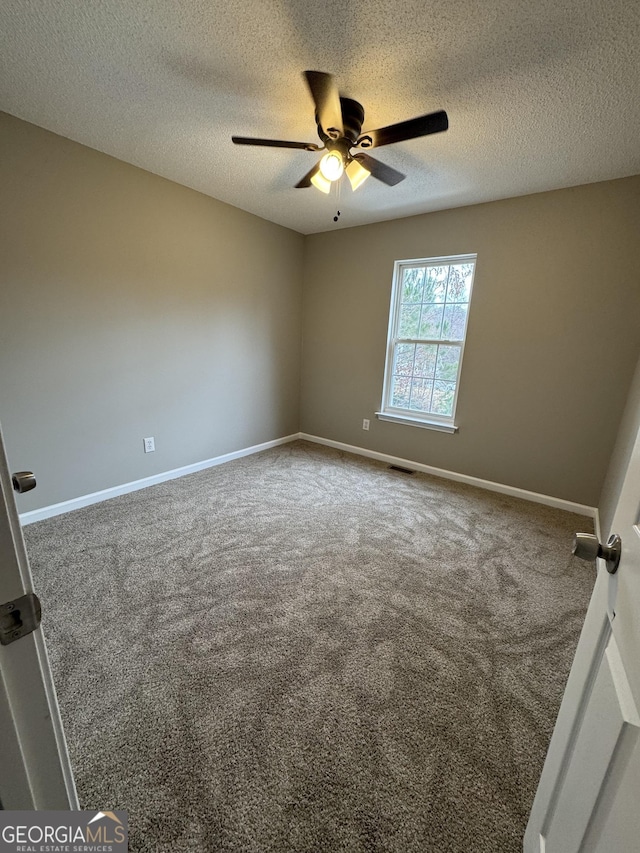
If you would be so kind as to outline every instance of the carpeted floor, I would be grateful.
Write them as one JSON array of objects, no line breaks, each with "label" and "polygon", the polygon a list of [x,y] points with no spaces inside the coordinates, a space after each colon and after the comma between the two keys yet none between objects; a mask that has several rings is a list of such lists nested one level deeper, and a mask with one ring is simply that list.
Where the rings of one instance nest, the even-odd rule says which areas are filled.
[{"label": "carpeted floor", "polygon": [[517,853],[594,580],[588,565],[569,556],[572,533],[592,526],[586,518],[420,474],[406,476],[378,463],[308,443],[297,442],[24,528],[82,806],[129,810],[131,851],[261,853],[369,853]]}]

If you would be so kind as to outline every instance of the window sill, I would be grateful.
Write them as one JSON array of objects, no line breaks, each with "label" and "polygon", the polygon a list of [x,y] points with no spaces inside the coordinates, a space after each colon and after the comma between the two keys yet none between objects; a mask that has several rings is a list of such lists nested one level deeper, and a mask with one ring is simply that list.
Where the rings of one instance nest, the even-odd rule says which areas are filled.
[{"label": "window sill", "polygon": [[385,412],[376,412],[376,418],[383,421],[407,425],[444,432],[451,434],[458,432],[458,428],[455,424],[424,420],[402,415],[383,413]]}]

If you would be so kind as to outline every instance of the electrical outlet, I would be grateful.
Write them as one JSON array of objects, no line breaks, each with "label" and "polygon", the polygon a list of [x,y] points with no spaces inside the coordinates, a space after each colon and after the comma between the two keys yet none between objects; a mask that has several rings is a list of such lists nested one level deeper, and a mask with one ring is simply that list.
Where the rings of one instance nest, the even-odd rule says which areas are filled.
[{"label": "electrical outlet", "polygon": [[370,426],[370,420],[368,419],[363,419],[362,425],[362,429],[365,430],[369,430]]},{"label": "electrical outlet", "polygon": [[154,437],[143,438],[144,446],[144,453],[155,452],[155,442]]}]

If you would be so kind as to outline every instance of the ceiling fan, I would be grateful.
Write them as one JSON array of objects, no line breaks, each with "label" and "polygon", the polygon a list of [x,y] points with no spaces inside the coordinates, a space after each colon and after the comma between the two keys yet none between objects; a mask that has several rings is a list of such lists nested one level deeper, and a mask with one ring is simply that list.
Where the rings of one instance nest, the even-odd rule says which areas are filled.
[{"label": "ceiling fan", "polygon": [[315,118],[320,139],[323,144],[233,136],[234,144],[301,149],[314,152],[323,151],[327,152],[305,176],[296,184],[296,188],[304,188],[313,185],[328,194],[332,183],[346,173],[353,190],[357,189],[369,175],[392,187],[405,179],[404,174],[360,151],[352,154],[352,148],[369,149],[448,130],[448,118],[446,112],[441,110],[361,134],[364,117],[364,110],[361,104],[349,98],[341,97],[331,74],[317,71],[305,71],[304,75],[315,105]]}]

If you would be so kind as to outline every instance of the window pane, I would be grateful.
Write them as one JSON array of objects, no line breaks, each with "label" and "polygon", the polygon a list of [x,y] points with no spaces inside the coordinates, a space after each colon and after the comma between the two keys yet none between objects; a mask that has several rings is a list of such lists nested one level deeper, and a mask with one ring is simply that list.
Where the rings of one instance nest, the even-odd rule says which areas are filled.
[{"label": "window pane", "polygon": [[465,303],[469,303],[473,266],[470,264],[451,265],[449,277],[447,296],[447,302]]},{"label": "window pane", "polygon": [[459,359],[460,355],[460,347],[456,346],[440,345],[438,349],[437,365],[434,376],[438,379],[451,380],[455,381],[457,377]]},{"label": "window pane", "polygon": [[438,305],[423,305],[421,318],[419,326],[419,334],[415,337],[426,338],[440,338],[443,313],[444,306],[442,304]]},{"label": "window pane", "polygon": [[432,406],[431,410],[434,414],[447,415],[451,415],[453,411],[453,405],[455,389],[455,383],[436,380],[434,384],[432,399]]},{"label": "window pane", "polygon": [[442,333],[441,337],[454,340],[462,340],[464,336],[468,306],[466,305],[451,305],[447,304],[444,310],[444,317],[442,327]]},{"label": "window pane", "polygon": [[433,385],[433,381],[428,379],[414,378],[411,389],[410,409],[416,411],[429,412],[431,404]]},{"label": "window pane", "polygon": [[424,289],[423,301],[430,303],[443,303],[445,298],[448,274],[448,266],[440,266],[438,267],[429,267],[427,271],[427,278]]},{"label": "window pane", "polygon": [[414,338],[418,337],[418,332],[420,321],[420,315],[421,305],[402,305],[400,313],[400,319],[398,336],[401,338]]},{"label": "window pane", "polygon": [[403,277],[403,283],[402,296],[401,300],[403,304],[410,303],[421,303],[422,299],[424,287],[425,272],[425,268],[410,268],[404,270]]},{"label": "window pane", "polygon": [[437,351],[438,347],[435,343],[431,345],[416,345],[415,360],[413,371],[414,375],[422,377],[428,377],[433,378],[435,373]]},{"label": "window pane", "polygon": [[401,375],[411,375],[413,371],[415,348],[415,344],[398,344],[396,347],[394,370],[394,374]]},{"label": "window pane", "polygon": [[393,381],[391,401],[391,406],[401,408],[408,408],[410,396],[411,382],[411,377],[405,376],[394,376]]}]

